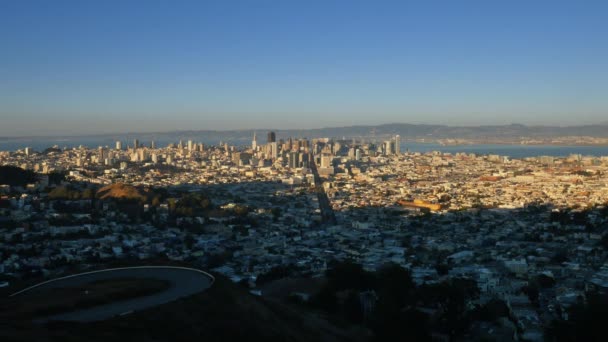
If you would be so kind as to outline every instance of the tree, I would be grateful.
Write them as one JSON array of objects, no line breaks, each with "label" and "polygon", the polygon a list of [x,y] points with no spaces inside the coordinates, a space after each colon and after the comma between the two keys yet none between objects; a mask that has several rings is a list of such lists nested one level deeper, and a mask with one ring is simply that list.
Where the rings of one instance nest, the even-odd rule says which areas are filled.
[{"label": "tree", "polygon": [[247,216],[250,210],[249,207],[248,207],[244,205],[236,205],[233,209],[235,215],[241,217]]},{"label": "tree", "polygon": [[608,296],[595,293],[588,293],[586,302],[581,302],[573,306],[568,310],[569,318],[567,321],[561,320],[557,320],[553,322],[546,331],[546,340],[551,341],[601,341],[605,340],[605,328],[608,324]]},{"label": "tree", "polygon": [[192,249],[193,246],[195,242],[194,236],[193,238],[192,234],[186,234],[184,238],[184,244],[188,249]]},{"label": "tree", "polygon": [[466,314],[468,301],[479,296],[479,290],[474,280],[466,278],[455,278],[438,284],[428,285],[421,287],[419,294],[420,298],[425,302],[439,305],[441,312],[441,326],[443,330],[453,338],[462,336],[470,326],[471,318]]},{"label": "tree", "polygon": [[29,170],[25,170],[21,168],[14,166],[8,165],[0,166],[0,184],[4,184],[14,186],[24,186],[28,184],[33,183],[37,181],[37,175],[33,171]]},{"label": "tree", "polygon": [[81,197],[84,199],[94,199],[95,197],[95,191],[91,188],[86,188],[82,193]]}]

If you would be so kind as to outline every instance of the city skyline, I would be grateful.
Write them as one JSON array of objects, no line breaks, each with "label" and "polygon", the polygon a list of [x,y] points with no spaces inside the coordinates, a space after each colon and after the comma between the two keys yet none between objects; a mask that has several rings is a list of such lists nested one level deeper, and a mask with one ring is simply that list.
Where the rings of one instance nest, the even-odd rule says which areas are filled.
[{"label": "city skyline", "polygon": [[561,0],[464,1],[342,0],[281,1],[277,0],[54,0],[4,1],[0,5],[0,341],[15,340],[252,341],[594,341],[603,336],[608,316],[608,2]]},{"label": "city skyline", "polygon": [[288,128],[295,127],[312,128],[401,122],[456,125],[510,124],[547,125],[594,124],[605,121],[608,48],[602,42],[608,30],[604,15],[607,4],[600,2],[512,2],[503,4],[480,2],[418,4],[385,2],[377,3],[326,2],[288,3],[265,2],[197,3],[146,3],[145,12],[137,2],[111,2],[85,4],[71,0],[51,3],[2,3],[0,12],[4,28],[0,36],[4,51],[0,58],[0,114],[2,121],[0,136],[91,134],[121,131],[146,132],[197,129],[229,130],[256,127]]}]

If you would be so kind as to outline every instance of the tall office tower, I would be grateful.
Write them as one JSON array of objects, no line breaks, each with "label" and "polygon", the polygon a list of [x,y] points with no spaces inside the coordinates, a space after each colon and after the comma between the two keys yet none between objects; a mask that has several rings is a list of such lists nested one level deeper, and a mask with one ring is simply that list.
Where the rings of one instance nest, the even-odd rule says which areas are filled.
[{"label": "tall office tower", "polygon": [[395,138],[395,154],[399,155],[400,153],[400,143],[401,145],[400,135],[396,135]]},{"label": "tall office tower", "polygon": [[98,159],[99,163],[103,163],[103,162],[105,158],[104,148],[101,146],[99,146],[98,149]]},{"label": "tall office tower", "polygon": [[270,145],[270,154],[272,160],[277,159],[278,155],[278,145],[276,142],[272,142],[268,145]]},{"label": "tall office tower", "polygon": [[332,157],[331,155],[327,153],[323,153],[321,156],[321,168],[327,168],[332,166]]},{"label": "tall office tower", "polygon": [[290,136],[287,142],[287,150],[290,151],[292,150],[293,146],[293,141],[291,137]]},{"label": "tall office tower", "polygon": [[26,147],[25,150],[25,155],[28,156],[32,153],[32,149],[30,147]]},{"label": "tall office tower", "polygon": [[156,145],[154,140],[152,140],[151,143],[151,149],[156,149]]},{"label": "tall office tower", "polygon": [[120,141],[116,141],[116,144],[115,149],[118,150],[122,150],[122,142]]},{"label": "tall office tower", "polygon": [[348,158],[351,160],[355,160],[355,149],[356,148],[353,147],[349,148],[348,153]]},{"label": "tall office tower", "polygon": [[181,140],[180,140],[178,145],[178,149],[182,150],[184,147],[183,141]]},{"label": "tall office tower", "polygon": [[339,142],[335,142],[332,146],[332,153],[335,155],[337,155],[339,152],[342,146],[341,145]]},{"label": "tall office tower", "polygon": [[267,138],[267,143],[272,143],[276,142],[276,136],[275,132],[272,131],[268,133]]},{"label": "tall office tower", "polygon": [[361,151],[358,147],[355,151],[355,160],[358,161],[361,159]]},{"label": "tall office tower", "polygon": [[307,168],[309,167],[310,157],[311,156],[310,154],[305,152],[300,154],[300,159],[302,167],[306,167]]},{"label": "tall office tower", "polygon": [[395,142],[391,140],[388,140],[384,142],[384,155],[388,156],[389,155],[393,154],[395,143]]},{"label": "tall office tower", "polygon": [[299,152],[290,152],[288,156],[289,156],[289,167],[294,169],[299,167],[299,163],[300,159]]},{"label": "tall office tower", "polygon": [[139,147],[139,141],[138,139],[134,139],[134,149],[140,148]]},{"label": "tall office tower", "polygon": [[193,144],[192,140],[188,140],[187,145],[188,151],[191,151],[189,152],[193,151]]},{"label": "tall office tower", "polygon": [[138,157],[139,161],[144,161],[148,159],[148,155],[147,150],[146,150],[143,149],[138,151]]},{"label": "tall office tower", "polygon": [[151,157],[153,163],[158,163],[158,155],[155,153],[153,153]]},{"label": "tall office tower", "polygon": [[257,146],[257,139],[256,132],[253,133],[252,148],[254,150],[256,150]]}]

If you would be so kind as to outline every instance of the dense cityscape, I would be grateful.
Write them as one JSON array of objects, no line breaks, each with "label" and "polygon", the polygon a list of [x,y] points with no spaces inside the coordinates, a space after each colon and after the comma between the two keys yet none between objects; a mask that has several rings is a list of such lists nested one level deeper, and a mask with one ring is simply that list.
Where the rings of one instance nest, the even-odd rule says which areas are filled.
[{"label": "dense cityscape", "polygon": [[[252,295],[264,297],[284,292],[305,302],[314,302],[320,284],[336,262],[361,265],[361,272],[378,272],[389,263],[408,272],[415,287],[427,286],[463,278],[473,282],[476,294],[468,297],[460,315],[501,302],[507,309],[496,321],[471,320],[458,336],[488,336],[499,339],[543,340],[548,327],[558,321],[567,321],[570,308],[583,302],[590,290],[604,293],[608,288],[608,238],[605,228],[608,223],[608,158],[574,155],[563,157],[541,156],[515,160],[499,155],[452,154],[437,152],[421,154],[402,150],[399,134],[379,142],[351,139],[304,139],[277,136],[269,131],[262,140],[254,134],[251,146],[208,146],[189,140],[161,147],[152,142],[116,142],[115,147],[26,149],[0,152],[0,163],[7,175],[16,169],[36,177],[23,180],[6,176],[0,186],[0,275],[5,279],[0,285],[8,288],[23,280],[39,277],[50,278],[128,260],[180,262],[216,273],[246,287]],[[374,310],[378,298],[374,291],[362,288],[358,293],[362,316]],[[441,316],[442,307],[436,303],[418,303],[419,309],[433,319]],[[432,330],[434,338],[455,337],[453,331]],[[300,280],[292,284],[282,285],[285,279]]]},{"label": "dense cityscape", "polygon": [[608,313],[608,1],[268,1],[264,0],[198,1],[22,1],[0,0],[0,338],[0,342],[217,341],[312,342],[463,341],[604,342]]}]

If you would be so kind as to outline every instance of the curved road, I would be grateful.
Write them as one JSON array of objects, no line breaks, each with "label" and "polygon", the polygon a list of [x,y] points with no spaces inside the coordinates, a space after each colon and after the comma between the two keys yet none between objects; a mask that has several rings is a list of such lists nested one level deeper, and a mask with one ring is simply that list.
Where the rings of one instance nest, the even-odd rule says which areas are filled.
[{"label": "curved road", "polygon": [[170,282],[170,287],[164,291],[145,296],[115,302],[71,312],[45,317],[36,321],[43,322],[55,320],[89,322],[102,320],[167,303],[205,290],[211,286],[215,280],[213,276],[205,272],[195,269],[178,267],[158,266],[144,266],[138,267],[117,268],[84,273],[60,278],[41,283],[13,294],[10,296],[25,296],[30,293],[56,288],[70,287],[82,285],[101,280],[124,278],[139,278],[164,280]]}]

